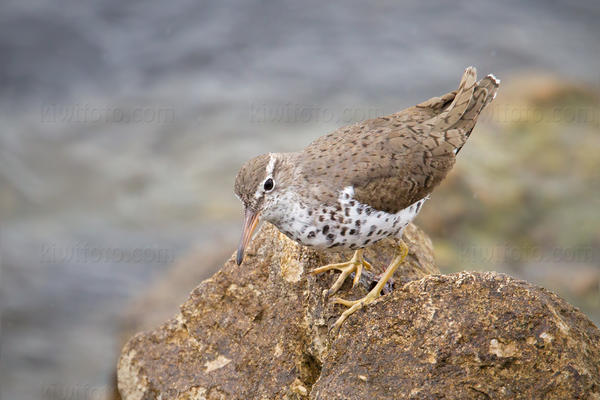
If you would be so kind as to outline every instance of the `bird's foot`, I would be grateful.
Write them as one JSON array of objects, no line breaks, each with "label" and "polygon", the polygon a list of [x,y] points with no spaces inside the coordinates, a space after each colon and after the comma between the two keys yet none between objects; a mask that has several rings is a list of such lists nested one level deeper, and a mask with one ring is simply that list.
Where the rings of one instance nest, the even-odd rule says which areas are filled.
[{"label": "bird's foot", "polygon": [[334,269],[342,272],[328,291],[328,295],[331,295],[338,291],[349,275],[354,272],[355,274],[353,281],[353,287],[359,282],[362,273],[363,267],[369,271],[373,268],[371,264],[363,258],[363,249],[356,250],[351,260],[347,262],[334,264],[329,264],[315,269],[310,272],[313,275]]},{"label": "bird's foot", "polygon": [[363,307],[368,305],[377,299],[380,295],[380,290],[375,290],[375,288],[367,294],[367,295],[360,299],[356,300],[347,300],[339,298],[334,298],[333,301],[334,303],[343,305],[349,308],[342,313],[335,323],[331,329],[336,334],[345,320],[352,314]]},{"label": "bird's foot", "polygon": [[332,299],[334,303],[343,305],[349,308],[342,313],[331,329],[336,334],[345,320],[352,314],[358,310],[370,304],[382,295],[381,293],[387,283],[392,277],[395,271],[404,260],[408,253],[408,248],[405,243],[401,241],[399,246],[400,252],[389,265],[377,284],[367,295],[360,299],[356,300],[346,300],[339,298]]}]

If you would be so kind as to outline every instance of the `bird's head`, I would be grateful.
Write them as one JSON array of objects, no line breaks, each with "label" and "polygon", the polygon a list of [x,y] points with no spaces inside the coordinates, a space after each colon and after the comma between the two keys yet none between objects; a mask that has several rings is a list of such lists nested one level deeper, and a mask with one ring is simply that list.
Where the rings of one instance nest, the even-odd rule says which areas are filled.
[{"label": "bird's head", "polygon": [[244,252],[260,219],[271,221],[276,220],[281,212],[280,202],[282,195],[291,182],[286,172],[287,166],[285,154],[277,153],[270,153],[258,156],[246,162],[241,168],[236,177],[234,189],[236,196],[242,201],[244,208],[244,218],[243,229],[237,253],[237,265],[242,264]]}]

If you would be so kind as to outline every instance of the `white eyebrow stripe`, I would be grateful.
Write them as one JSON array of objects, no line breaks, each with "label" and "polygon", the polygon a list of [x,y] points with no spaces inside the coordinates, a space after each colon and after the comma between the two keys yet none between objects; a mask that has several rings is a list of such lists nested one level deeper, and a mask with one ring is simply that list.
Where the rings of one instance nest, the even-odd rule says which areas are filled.
[{"label": "white eyebrow stripe", "polygon": [[[266,176],[265,180],[272,176],[274,169],[276,161],[276,157],[274,153],[269,153],[269,157],[270,157],[269,161],[266,167]],[[255,198],[258,199],[263,195],[263,188],[264,180],[259,186],[256,191],[254,195]]]},{"label": "white eyebrow stripe", "polygon": [[266,177],[272,177],[276,160],[276,158],[274,154],[273,153],[269,153],[270,158],[269,161],[269,162],[266,167]]}]

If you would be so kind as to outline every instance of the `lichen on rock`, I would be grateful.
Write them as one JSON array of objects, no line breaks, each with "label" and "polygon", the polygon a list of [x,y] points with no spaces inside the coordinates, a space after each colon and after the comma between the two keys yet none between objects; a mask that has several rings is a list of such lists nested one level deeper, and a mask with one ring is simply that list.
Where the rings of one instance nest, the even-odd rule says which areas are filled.
[{"label": "lichen on rock", "polygon": [[[444,276],[434,267],[432,246],[426,235],[412,224],[407,228],[404,238],[410,249],[409,255],[397,272],[393,291],[350,317],[336,336],[328,331],[343,309],[323,295],[337,275],[331,272],[314,277],[306,273],[317,266],[350,258],[349,252],[320,252],[298,245],[281,234],[271,225],[265,224],[249,248],[244,264],[238,268],[232,256],[218,273],[203,282],[193,291],[176,316],[157,328],[134,336],[123,349],[118,369],[119,388],[123,399],[318,399],[455,398],[515,398],[520,397],[573,398],[600,392],[600,332],[584,315],[550,292],[500,274],[490,273],[463,273]],[[393,240],[385,240],[366,250],[365,255],[381,272],[393,257],[396,247]],[[347,281],[339,295],[344,298],[356,298],[365,295],[372,283],[367,277],[355,289]]]}]

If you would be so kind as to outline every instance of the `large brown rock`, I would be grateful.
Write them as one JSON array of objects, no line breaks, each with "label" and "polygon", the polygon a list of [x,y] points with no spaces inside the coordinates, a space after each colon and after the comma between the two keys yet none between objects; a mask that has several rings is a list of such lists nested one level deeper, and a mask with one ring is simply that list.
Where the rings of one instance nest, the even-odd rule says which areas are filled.
[{"label": "large brown rock", "polygon": [[[119,388],[123,399],[267,399],[298,398],[333,399],[438,398],[515,398],[519,397],[576,398],[600,392],[600,332],[584,315],[553,294],[509,277],[492,273],[465,273],[446,276],[436,275],[430,240],[413,225],[406,230],[405,239],[411,250],[408,258],[398,271],[393,292],[354,314],[346,321],[338,335],[330,335],[327,331],[344,309],[323,295],[338,274],[331,272],[313,278],[307,272],[320,265],[348,258],[350,253],[320,253],[293,243],[267,223],[255,239],[241,268],[231,258],[219,272],[196,288],[175,317],[154,330],[138,334],[129,341],[123,350],[118,369]],[[365,255],[377,266],[386,266],[394,254],[394,241],[386,240],[367,250]],[[372,282],[366,278],[353,290],[349,282],[340,290],[340,298],[363,296]]]},{"label": "large brown rock", "polygon": [[[221,238],[215,238],[213,241],[192,249],[168,268],[164,274],[156,279],[155,283],[134,299],[126,306],[118,320],[119,324],[117,335],[117,344],[119,353],[123,346],[135,333],[155,328],[171,317],[199,282],[212,275],[222,267],[223,262],[230,254],[230,249],[236,245],[225,241]],[[116,370],[112,380],[111,400],[122,400],[117,389]]]},{"label": "large brown rock", "polygon": [[[363,313],[360,318],[349,319],[325,358],[319,380],[312,388],[311,399],[437,399],[442,398],[463,399],[467,398],[486,399],[600,399],[600,332],[586,316],[549,291],[501,274],[486,272],[430,276],[408,283]],[[367,313],[379,316],[371,319]]]},{"label": "large brown rock", "polygon": [[[156,330],[139,334],[129,341],[122,353],[118,371],[119,389],[124,399],[153,399],[162,393],[162,399],[191,398],[276,398],[305,396],[319,376],[320,366],[328,347],[328,329],[340,313],[341,307],[332,305],[322,292],[333,283],[338,274],[331,272],[315,278],[306,274],[312,269],[329,262],[339,262],[350,257],[352,253],[319,253],[297,244],[278,232],[272,225],[265,224],[249,246],[244,264],[238,267],[232,257],[218,273],[198,286],[182,306],[179,314]],[[439,271],[434,267],[431,241],[419,230],[410,225],[405,235],[412,252],[396,274],[403,280],[416,279]],[[366,251],[365,255],[377,266],[385,266],[393,257],[395,250],[394,241],[386,240]],[[366,287],[358,286],[355,291],[366,293]],[[368,286],[368,279],[361,282]],[[341,295],[349,295],[342,290]],[[348,282],[343,289],[350,287]]]}]

